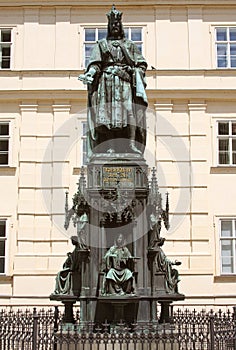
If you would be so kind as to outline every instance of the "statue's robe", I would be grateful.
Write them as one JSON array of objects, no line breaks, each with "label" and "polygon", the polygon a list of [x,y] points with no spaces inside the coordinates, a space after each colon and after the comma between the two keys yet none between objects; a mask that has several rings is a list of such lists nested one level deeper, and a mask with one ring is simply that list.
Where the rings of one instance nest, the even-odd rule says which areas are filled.
[{"label": "statue's robe", "polygon": [[103,263],[104,265],[104,270],[107,271],[105,278],[105,289],[104,294],[124,294],[128,293],[128,294],[132,292],[132,285],[133,275],[129,268],[127,268],[128,259],[132,257],[127,247],[119,247],[115,245],[108,250],[109,251],[105,254]]},{"label": "statue's robe", "polygon": [[[145,91],[146,84],[145,81],[145,72],[147,64],[135,43],[127,39],[117,40],[113,40],[101,39],[95,46],[92,52],[87,71],[87,73],[92,66],[96,71],[93,83],[89,85],[88,102],[88,128],[89,132],[88,139],[88,155],[91,156],[93,149],[100,143],[109,138],[115,138],[113,131],[121,130],[125,131],[118,134],[121,138],[128,138],[129,128],[130,126],[135,128],[135,138],[142,154],[146,143],[146,121],[145,112],[147,105],[147,97]],[[106,134],[104,139],[102,133]]]},{"label": "statue's robe", "polygon": [[173,268],[173,263],[168,259],[163,251],[159,246],[157,251],[156,258],[156,262],[155,260],[156,266],[156,271],[159,272],[163,272],[165,276],[165,280],[166,290],[167,293],[177,293],[178,289],[177,285],[179,281],[179,275],[177,270]]}]

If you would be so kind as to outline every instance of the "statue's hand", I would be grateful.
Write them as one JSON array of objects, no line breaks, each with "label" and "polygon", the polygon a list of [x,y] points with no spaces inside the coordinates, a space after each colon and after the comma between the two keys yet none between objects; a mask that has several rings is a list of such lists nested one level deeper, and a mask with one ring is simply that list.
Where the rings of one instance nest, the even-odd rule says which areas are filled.
[{"label": "statue's hand", "polygon": [[129,73],[133,73],[134,71],[134,70],[131,66],[127,66],[126,69],[127,72]]},{"label": "statue's hand", "polygon": [[182,264],[183,263],[177,260],[175,260],[174,264],[178,266]]},{"label": "statue's hand", "polygon": [[90,74],[92,73],[87,72],[87,73],[79,75],[78,79],[82,81],[83,81],[84,84],[92,84],[92,83],[94,79],[92,75]]}]

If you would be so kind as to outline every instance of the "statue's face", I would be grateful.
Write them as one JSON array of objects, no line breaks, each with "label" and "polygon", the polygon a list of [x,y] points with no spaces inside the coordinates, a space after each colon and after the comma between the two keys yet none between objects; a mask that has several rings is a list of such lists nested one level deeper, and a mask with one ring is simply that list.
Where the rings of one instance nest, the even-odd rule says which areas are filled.
[{"label": "statue's face", "polygon": [[112,19],[109,21],[109,25],[110,33],[113,37],[117,37],[121,35],[121,31],[122,25],[120,20],[116,19]]},{"label": "statue's face", "polygon": [[123,236],[121,233],[117,238],[117,245],[119,246],[123,244]]}]

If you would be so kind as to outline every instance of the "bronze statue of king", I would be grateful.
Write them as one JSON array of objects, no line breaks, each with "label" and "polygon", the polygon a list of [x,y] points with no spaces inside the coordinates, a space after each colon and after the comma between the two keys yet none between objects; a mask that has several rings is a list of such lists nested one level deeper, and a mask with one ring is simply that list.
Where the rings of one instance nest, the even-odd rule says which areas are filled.
[{"label": "bronze statue of king", "polygon": [[108,20],[107,37],[98,41],[94,46],[86,72],[78,77],[88,86],[88,155],[89,159],[94,153],[133,153],[141,155],[143,154],[146,142],[146,118],[145,114],[147,106],[147,98],[145,90],[146,85],[145,80],[145,72],[147,67],[147,63],[138,48],[134,42],[125,38],[122,22],[122,12],[118,11],[113,4],[111,11],[107,14]]}]

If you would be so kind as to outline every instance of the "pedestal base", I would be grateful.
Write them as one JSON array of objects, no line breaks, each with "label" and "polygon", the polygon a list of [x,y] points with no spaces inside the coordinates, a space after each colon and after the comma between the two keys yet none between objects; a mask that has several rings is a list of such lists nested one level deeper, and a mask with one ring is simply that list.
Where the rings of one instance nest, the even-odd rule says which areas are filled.
[{"label": "pedestal base", "polygon": [[173,301],[180,301],[185,299],[185,296],[182,294],[174,293],[176,294],[168,294],[166,293],[162,295],[159,295],[157,299],[158,303],[160,303],[161,307],[161,312],[160,316],[159,323],[171,323],[171,317],[170,310],[170,306]]},{"label": "pedestal base", "polygon": [[76,322],[74,318],[73,311],[73,305],[78,301],[78,297],[66,295],[56,295],[52,294],[50,297],[50,301],[51,300],[61,301],[64,305],[64,312],[62,320],[63,325],[64,324],[73,324]]},{"label": "pedestal base", "polygon": [[139,298],[135,296],[131,297],[131,296],[110,296],[106,297],[98,297],[95,314],[95,324],[101,324],[108,323],[113,325],[122,322],[129,324],[131,324],[137,321],[137,317],[139,304]]},{"label": "pedestal base", "polygon": [[[165,293],[160,293],[154,296],[122,296],[90,297],[80,297],[81,313],[81,322],[85,323],[89,322],[102,323],[111,323],[113,324],[122,320],[128,323],[133,322],[148,322],[171,323],[171,313],[170,306],[172,302],[185,300],[184,294],[175,293],[171,294]],[[157,303],[161,304],[161,312],[160,319],[157,321]]]}]

